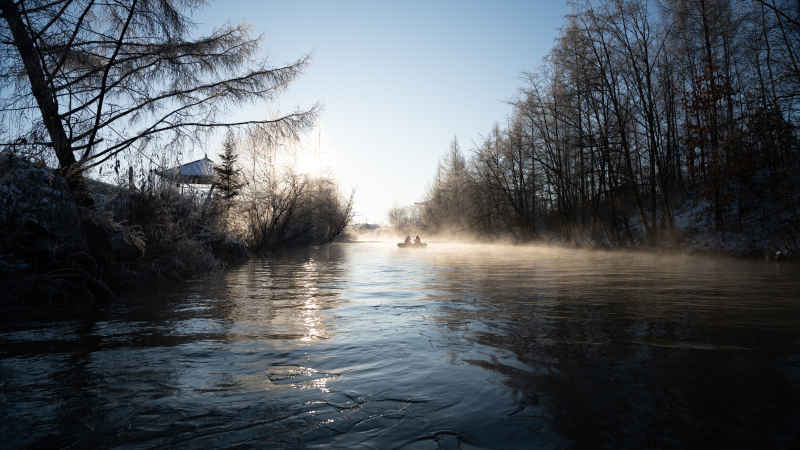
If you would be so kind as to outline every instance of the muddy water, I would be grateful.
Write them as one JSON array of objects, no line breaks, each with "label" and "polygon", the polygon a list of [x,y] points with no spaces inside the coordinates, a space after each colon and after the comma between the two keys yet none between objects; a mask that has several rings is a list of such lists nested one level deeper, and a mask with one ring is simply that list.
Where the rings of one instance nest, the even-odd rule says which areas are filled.
[{"label": "muddy water", "polygon": [[248,263],[223,274],[125,300],[85,318],[55,317],[23,320],[6,316],[0,323],[0,432],[5,447],[59,447],[192,448],[227,447],[294,448],[650,448],[697,447],[759,448],[800,447],[800,270],[796,266],[687,257],[485,246],[433,244],[426,249],[399,249],[390,243],[336,244]]}]

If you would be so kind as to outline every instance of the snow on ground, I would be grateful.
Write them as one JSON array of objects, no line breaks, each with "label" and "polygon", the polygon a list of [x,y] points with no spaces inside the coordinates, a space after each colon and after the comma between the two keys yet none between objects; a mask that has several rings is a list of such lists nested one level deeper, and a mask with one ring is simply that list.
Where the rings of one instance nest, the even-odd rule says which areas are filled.
[{"label": "snow on ground", "polygon": [[689,202],[673,217],[676,229],[682,237],[680,247],[697,251],[720,252],[738,256],[752,256],[775,257],[778,251],[782,256],[797,252],[798,244],[792,225],[800,216],[800,208],[788,208],[773,204],[763,204],[743,212],[740,227],[738,210],[734,207],[726,214],[726,223],[733,225],[726,231],[716,231],[713,219],[712,204],[706,200],[695,202]]}]

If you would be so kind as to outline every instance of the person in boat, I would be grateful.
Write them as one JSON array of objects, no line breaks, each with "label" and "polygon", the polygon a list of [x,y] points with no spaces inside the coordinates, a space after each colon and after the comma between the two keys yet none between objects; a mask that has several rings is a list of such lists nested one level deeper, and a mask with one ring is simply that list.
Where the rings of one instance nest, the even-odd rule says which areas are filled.
[{"label": "person in boat", "polygon": [[411,240],[410,235],[407,235],[404,242],[406,244],[411,244]]},{"label": "person in boat", "polygon": [[416,245],[418,245],[422,243],[420,238],[418,234],[415,238],[414,243]]}]

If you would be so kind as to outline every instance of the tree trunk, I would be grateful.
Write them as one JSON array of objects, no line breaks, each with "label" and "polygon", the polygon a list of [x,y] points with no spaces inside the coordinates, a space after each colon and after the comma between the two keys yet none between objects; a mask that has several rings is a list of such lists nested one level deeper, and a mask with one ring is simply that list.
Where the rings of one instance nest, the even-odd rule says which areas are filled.
[{"label": "tree trunk", "polygon": [[74,171],[76,161],[71,149],[71,145],[59,117],[58,106],[55,99],[51,94],[45,72],[45,68],[41,64],[30,33],[26,27],[18,10],[11,0],[0,0],[0,7],[3,11],[3,16],[8,24],[16,45],[24,64],[31,86],[32,93],[37,102],[43,121],[50,136],[59,164],[60,169],[71,179]]}]

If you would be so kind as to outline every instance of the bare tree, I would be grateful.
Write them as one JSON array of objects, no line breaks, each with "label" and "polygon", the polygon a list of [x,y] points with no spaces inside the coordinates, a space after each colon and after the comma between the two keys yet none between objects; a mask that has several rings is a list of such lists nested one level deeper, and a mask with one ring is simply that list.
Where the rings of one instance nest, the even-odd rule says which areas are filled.
[{"label": "bare tree", "polygon": [[3,144],[43,150],[55,156],[64,174],[73,175],[103,163],[121,152],[131,149],[146,151],[179,145],[217,127],[242,127],[269,140],[293,137],[315,120],[316,106],[277,117],[236,121],[224,120],[221,115],[237,104],[271,99],[291,82],[310,61],[305,57],[279,68],[257,59],[260,38],[253,38],[245,25],[223,26],[205,36],[193,37],[190,16],[204,1],[198,0],[118,0],[107,2],[91,0],[0,0],[0,55],[0,79],[5,87],[0,92],[0,119],[11,125],[2,136]]}]

